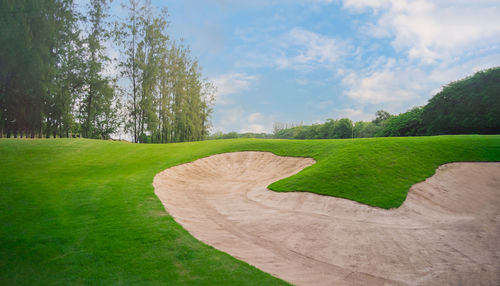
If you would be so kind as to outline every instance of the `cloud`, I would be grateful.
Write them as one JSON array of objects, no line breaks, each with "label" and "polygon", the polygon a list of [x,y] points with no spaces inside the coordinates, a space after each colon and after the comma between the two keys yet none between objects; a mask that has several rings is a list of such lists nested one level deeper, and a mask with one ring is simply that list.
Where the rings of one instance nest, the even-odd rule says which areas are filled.
[{"label": "cloud", "polygon": [[391,0],[344,0],[344,7],[352,10],[361,11],[359,12],[364,11],[370,8],[374,10],[378,10],[382,8],[387,8],[390,4]]},{"label": "cloud", "polygon": [[249,75],[244,73],[230,73],[224,74],[214,77],[212,80],[217,89],[215,96],[217,104],[221,104],[225,105],[234,103],[230,96],[236,94],[237,94],[250,88],[251,84],[257,80],[257,76],[253,75]]},{"label": "cloud", "polygon": [[214,122],[214,126],[212,131],[220,131],[225,133],[236,130],[234,126],[238,126],[242,122],[242,118],[244,118],[245,114],[245,110],[240,106],[236,106],[231,108],[225,108],[219,109],[216,115],[217,118]]},{"label": "cloud", "polygon": [[415,79],[420,77],[418,69],[412,72],[408,71],[400,72],[389,68],[385,68],[367,74],[361,75],[355,72],[351,73],[342,80],[343,84],[348,87],[346,95],[361,103],[377,104],[386,103],[391,103],[406,102],[418,98],[423,88]]},{"label": "cloud", "polygon": [[452,64],[444,63],[438,65],[426,66],[422,66],[407,60],[397,60],[390,58],[381,58],[377,60],[369,67],[363,70],[354,70],[344,73],[342,84],[345,88],[344,95],[349,97],[362,106],[373,105],[378,105],[378,108],[386,109],[392,112],[400,112],[415,106],[426,104],[427,100],[441,90],[441,87],[451,82],[468,76],[480,70],[490,68],[500,62],[500,53],[486,56],[473,58],[467,61]]},{"label": "cloud", "polygon": [[246,124],[240,131],[240,133],[245,133],[249,132],[256,133],[270,133],[273,122],[274,122],[272,116],[266,116],[260,113],[261,112],[256,112],[249,115],[248,115]]},{"label": "cloud", "polygon": [[253,113],[248,116],[248,122],[251,123],[255,123],[263,119],[263,117],[261,113],[259,112],[255,112],[257,113]]},{"label": "cloud", "polygon": [[259,112],[248,113],[243,107],[238,105],[230,108],[224,108],[219,110],[217,116],[218,117],[214,125],[213,132],[220,131],[225,133],[235,131],[242,133],[252,132],[253,133],[270,133],[272,129],[272,125],[274,121],[274,117],[270,115],[265,115]]},{"label": "cloud", "polygon": [[[298,5],[308,6],[312,4],[319,5],[325,5],[334,4],[339,2],[339,0],[241,0],[237,1],[231,0],[212,0],[207,2],[214,3],[223,6],[227,7],[231,7],[239,9],[261,7],[275,6],[282,5],[293,5],[300,4]],[[196,3],[196,1],[192,0],[191,1]]]},{"label": "cloud", "polygon": [[304,68],[302,67],[322,64],[331,64],[336,62],[347,53],[348,46],[343,41],[324,35],[312,32],[300,27],[295,27],[283,36],[284,49],[281,53],[281,57],[276,62],[277,66],[281,68]]},{"label": "cloud", "polygon": [[369,121],[373,119],[374,115],[366,112],[361,109],[358,109],[346,108],[338,111],[339,117],[340,118],[348,118],[355,122],[360,121]]},{"label": "cloud", "polygon": [[[330,4],[334,4],[338,3],[338,0],[308,0],[311,2],[315,4],[322,4],[326,5]],[[305,1],[299,1],[299,3],[303,2],[307,2]]]},{"label": "cloud", "polygon": [[258,124],[251,124],[241,130],[240,133],[266,133],[270,132],[262,125]]},{"label": "cloud", "polygon": [[422,105],[445,85],[452,81],[470,75],[479,70],[497,65],[500,61],[500,9],[497,1],[459,1],[443,0],[439,1],[421,0],[414,1],[402,0],[343,0],[343,8],[351,12],[368,14],[367,19],[373,19],[360,25],[360,32],[379,43],[387,39],[389,44],[395,49],[395,54],[388,58],[383,57],[367,59],[370,65],[343,69],[338,75],[343,78],[344,94],[359,104],[362,109],[371,109],[375,106],[395,112],[400,112],[416,105]]},{"label": "cloud", "polygon": [[500,44],[500,12],[497,1],[437,1],[421,0],[417,1],[399,0],[345,0],[343,6],[351,11],[363,12],[372,11],[376,18],[376,22],[367,24],[364,28],[372,35],[379,37],[393,37],[392,44],[394,48],[405,53],[409,60],[417,60],[425,64],[432,64],[443,60],[448,61],[467,52],[473,52],[486,47],[498,48]]}]

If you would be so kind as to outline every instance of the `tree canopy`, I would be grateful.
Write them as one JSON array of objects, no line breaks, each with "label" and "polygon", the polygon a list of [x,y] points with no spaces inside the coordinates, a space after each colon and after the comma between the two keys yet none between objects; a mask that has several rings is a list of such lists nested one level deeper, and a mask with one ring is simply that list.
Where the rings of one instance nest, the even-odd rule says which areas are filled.
[{"label": "tree canopy", "polygon": [[[73,0],[0,0],[0,114],[0,136],[59,137],[81,136],[89,138],[107,138],[123,129],[131,134],[133,142],[156,142],[160,143],[203,140],[208,134],[209,122],[212,109],[214,88],[203,76],[197,59],[190,55],[190,49],[170,38],[167,29],[167,10],[157,11],[148,1],[131,0],[124,7],[129,11],[127,16],[114,22],[109,19],[109,0],[86,0],[80,8]],[[114,49],[119,58],[111,58],[109,49]]]},{"label": "tree canopy", "polygon": [[451,83],[446,86],[437,94],[429,100],[422,113],[422,121],[425,130],[424,133],[429,135],[442,134],[496,134],[500,133],[500,67],[476,72],[473,76],[457,81]]}]

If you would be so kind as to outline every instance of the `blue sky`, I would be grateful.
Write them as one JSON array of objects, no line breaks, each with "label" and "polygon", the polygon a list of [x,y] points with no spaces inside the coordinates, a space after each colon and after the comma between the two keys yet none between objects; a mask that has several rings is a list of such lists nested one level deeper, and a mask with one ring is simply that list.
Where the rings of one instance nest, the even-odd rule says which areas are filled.
[{"label": "blue sky", "polygon": [[169,8],[170,33],[176,38],[183,38],[200,62],[205,76],[217,86],[216,102],[212,119],[213,131],[272,132],[273,122],[309,124],[348,116],[355,121],[373,119],[375,111],[383,109],[395,114],[403,112],[414,106],[422,105],[444,85],[482,69],[500,65],[500,1],[471,1],[344,0],[266,0],[241,1],[219,0],[170,0],[152,2],[156,6]]}]

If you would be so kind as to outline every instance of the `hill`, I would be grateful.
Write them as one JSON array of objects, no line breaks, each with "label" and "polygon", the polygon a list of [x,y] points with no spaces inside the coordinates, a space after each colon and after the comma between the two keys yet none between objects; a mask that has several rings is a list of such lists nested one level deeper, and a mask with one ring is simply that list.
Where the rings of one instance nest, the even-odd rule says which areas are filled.
[{"label": "hill", "polygon": [[407,138],[382,138],[347,140],[275,140],[235,139],[161,145],[140,145],[121,142],[69,139],[38,140],[0,139],[0,153],[3,159],[0,168],[0,282],[4,285],[48,284],[94,284],[245,285],[277,285],[285,283],[194,239],[167,214],[153,191],[152,183],[154,175],[169,167],[218,153],[249,150],[270,151],[278,155],[312,157],[318,162],[296,175],[274,183],[269,187],[278,191],[308,191],[351,199],[363,203],[384,208],[397,207],[403,202],[410,186],[432,175],[440,164],[458,161],[500,161],[500,136],[439,136]]}]

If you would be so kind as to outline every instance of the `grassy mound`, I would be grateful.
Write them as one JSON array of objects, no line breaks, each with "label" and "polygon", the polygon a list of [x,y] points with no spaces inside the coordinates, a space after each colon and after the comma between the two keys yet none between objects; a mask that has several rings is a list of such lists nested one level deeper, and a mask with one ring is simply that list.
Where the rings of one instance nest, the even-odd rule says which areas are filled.
[{"label": "grassy mound", "polygon": [[194,239],[169,216],[153,192],[152,181],[155,174],[168,167],[218,153],[249,150],[270,151],[279,155],[314,157],[318,163],[296,175],[272,184],[270,188],[280,191],[309,191],[348,198],[364,203],[385,208],[397,207],[404,201],[409,186],[431,175],[440,164],[456,161],[500,161],[500,136],[444,136],[438,137],[297,141],[244,139],[161,145],[145,145],[87,140],[32,140],[0,139],[0,152],[2,159],[0,170],[0,285],[37,284],[93,284],[246,285],[272,285],[285,283]]}]

